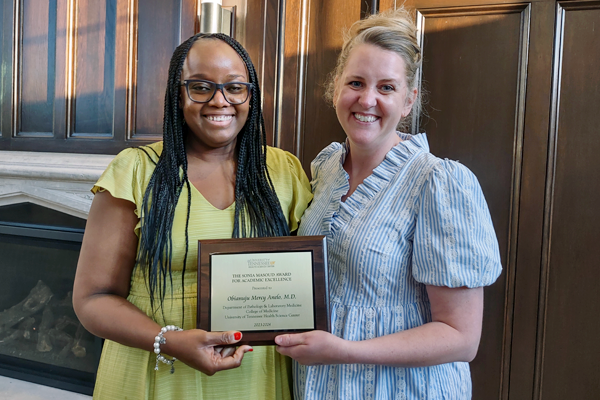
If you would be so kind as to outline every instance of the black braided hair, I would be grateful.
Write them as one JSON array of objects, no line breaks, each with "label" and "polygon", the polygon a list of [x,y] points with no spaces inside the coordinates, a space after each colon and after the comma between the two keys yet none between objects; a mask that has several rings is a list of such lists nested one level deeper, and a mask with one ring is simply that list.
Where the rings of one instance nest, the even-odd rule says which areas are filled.
[{"label": "black braided hair", "polygon": [[288,236],[290,232],[269,174],[266,163],[266,136],[260,100],[261,96],[256,71],[245,49],[234,38],[221,34],[197,34],[184,42],[176,48],[171,59],[165,98],[163,128],[163,149],[144,194],[141,213],[141,237],[136,266],[144,268],[151,301],[151,308],[155,310],[154,301],[158,298],[162,307],[168,281],[172,288],[172,230],[175,210],[184,184],[187,189],[187,214],[185,230],[185,250],[182,279],[185,273],[189,242],[188,231],[191,202],[190,183],[188,179],[183,112],[179,105],[180,85],[183,64],[192,45],[198,39],[222,40],[234,49],[245,63],[253,89],[250,101],[250,112],[247,120],[237,137],[237,168],[235,188],[235,217],[232,237],[261,237]]}]

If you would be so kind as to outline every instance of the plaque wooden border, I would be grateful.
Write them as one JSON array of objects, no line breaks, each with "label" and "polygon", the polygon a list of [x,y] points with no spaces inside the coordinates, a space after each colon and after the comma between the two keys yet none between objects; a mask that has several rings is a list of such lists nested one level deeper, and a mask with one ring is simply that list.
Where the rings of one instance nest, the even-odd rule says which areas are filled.
[{"label": "plaque wooden border", "polygon": [[[198,287],[197,328],[211,332],[210,312],[211,300],[211,264],[210,257],[214,254],[245,254],[257,253],[310,251],[312,255],[314,330],[322,330],[330,332],[330,315],[328,299],[327,261],[326,252],[326,241],[325,236],[289,236],[285,237],[226,239],[198,240]],[[242,341],[236,344],[263,345],[275,345],[274,338],[278,335],[285,333],[296,333],[308,331],[313,329],[294,329],[292,330],[272,330],[248,331],[240,330],[243,334]]]}]

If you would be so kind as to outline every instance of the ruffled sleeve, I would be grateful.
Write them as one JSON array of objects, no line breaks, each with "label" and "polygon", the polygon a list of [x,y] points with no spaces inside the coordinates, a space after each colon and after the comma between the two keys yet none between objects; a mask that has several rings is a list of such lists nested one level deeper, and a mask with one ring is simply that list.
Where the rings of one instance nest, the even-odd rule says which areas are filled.
[{"label": "ruffled sleeve", "polygon": [[454,161],[441,160],[423,186],[418,211],[413,247],[412,273],[414,278],[423,284],[452,287],[452,288],[465,286],[470,288],[491,285],[501,273],[501,264],[498,244],[488,207],[477,179],[469,169]]},{"label": "ruffled sleeve", "polygon": [[94,194],[100,191],[109,191],[113,197],[130,201],[138,206],[141,202],[143,194],[140,186],[142,182],[139,175],[140,169],[140,158],[138,149],[125,149],[118,154],[108,166],[92,189]]},{"label": "ruffled sleeve", "polygon": [[292,232],[298,229],[300,220],[305,210],[313,197],[310,183],[305,173],[299,160],[295,156],[288,152],[285,152],[288,164],[292,177],[291,182],[293,195],[289,213],[289,223],[290,231]]}]

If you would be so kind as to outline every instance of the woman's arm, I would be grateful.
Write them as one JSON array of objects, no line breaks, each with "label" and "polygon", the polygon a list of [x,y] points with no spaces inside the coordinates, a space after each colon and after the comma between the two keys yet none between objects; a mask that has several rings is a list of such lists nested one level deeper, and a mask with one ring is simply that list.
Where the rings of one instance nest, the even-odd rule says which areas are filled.
[{"label": "woman's arm", "polygon": [[426,286],[431,305],[432,321],[416,328],[364,341],[348,341],[322,331],[314,331],[297,334],[287,334],[276,337],[277,349],[280,353],[291,357],[300,363],[306,365],[329,364],[374,364],[401,367],[419,367],[459,361],[469,362],[476,356],[481,333],[483,306],[483,288],[455,288]]},{"label": "woman's arm", "polygon": [[[86,329],[95,335],[112,340],[125,345],[153,352],[154,339],[162,327],[126,299],[130,288],[130,281],[136,258],[138,239],[134,232],[138,219],[134,212],[135,208],[134,204],[126,200],[115,198],[108,191],[96,193],[88,217],[76,274],[73,295],[74,309],[79,319]],[[175,357],[192,367],[210,375],[219,370],[233,368],[239,366],[245,352],[250,350],[250,346],[242,346],[232,355],[227,357],[214,350],[214,346],[235,343],[234,332],[214,333],[194,329],[180,332],[171,331],[165,334],[166,344],[161,346],[162,352]]]}]

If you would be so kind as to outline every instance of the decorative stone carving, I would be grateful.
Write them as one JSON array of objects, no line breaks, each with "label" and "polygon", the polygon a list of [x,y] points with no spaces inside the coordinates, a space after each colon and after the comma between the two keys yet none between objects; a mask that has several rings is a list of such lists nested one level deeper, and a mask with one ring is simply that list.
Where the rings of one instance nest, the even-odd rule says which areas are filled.
[{"label": "decorative stone carving", "polygon": [[90,190],[112,159],[114,155],[101,155],[33,152],[0,151],[0,206],[25,202],[29,202],[81,218],[87,218],[93,197]]}]

